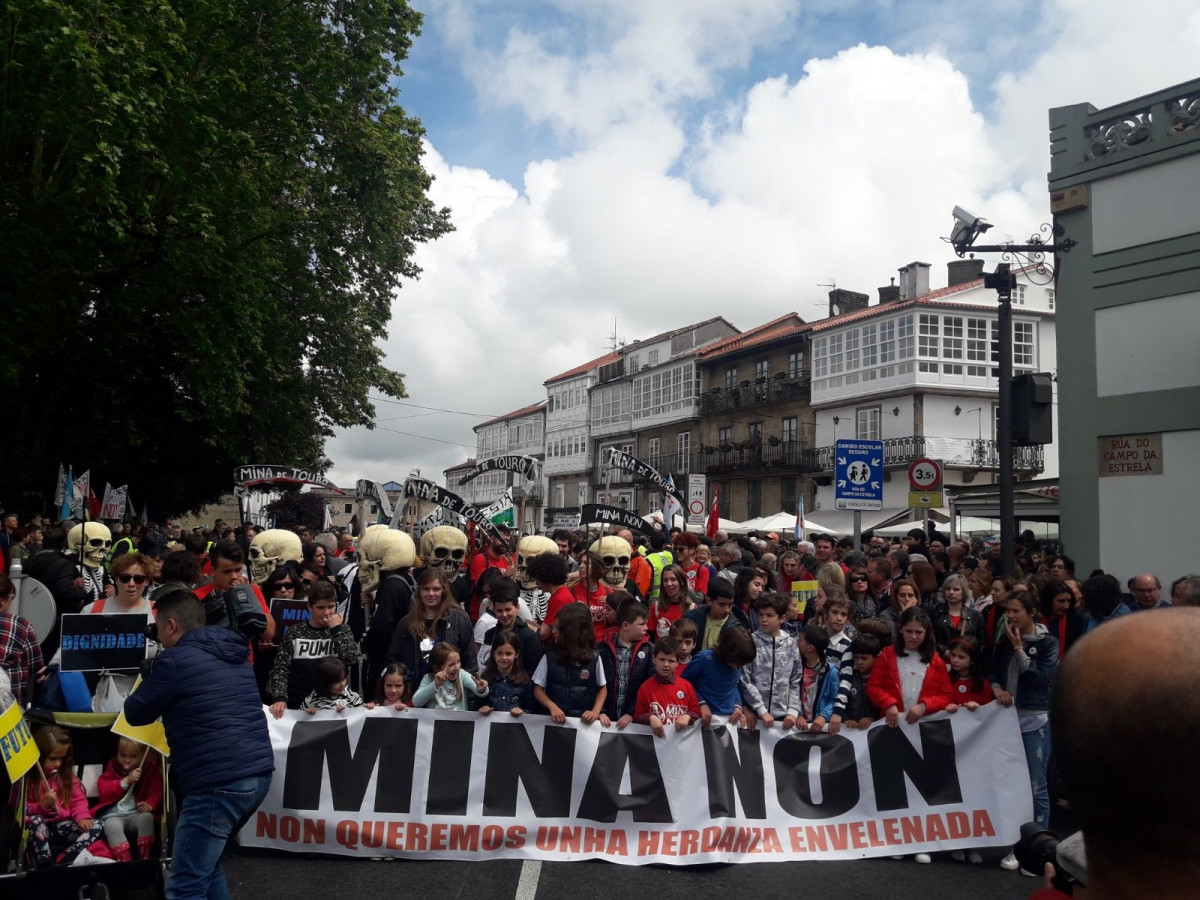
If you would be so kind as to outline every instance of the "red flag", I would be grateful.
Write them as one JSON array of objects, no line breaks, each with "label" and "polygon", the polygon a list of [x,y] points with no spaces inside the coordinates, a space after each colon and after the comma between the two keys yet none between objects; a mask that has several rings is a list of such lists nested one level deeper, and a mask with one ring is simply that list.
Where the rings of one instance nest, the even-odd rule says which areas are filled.
[{"label": "red flag", "polygon": [[717,485],[714,492],[714,496],[712,500],[706,525],[706,535],[710,538],[714,537],[718,530],[719,520],[719,498],[720,486]]},{"label": "red flag", "polygon": [[100,518],[102,507],[102,500],[96,496],[92,490],[90,480],[87,486],[88,495],[87,500],[91,519],[96,520]]}]

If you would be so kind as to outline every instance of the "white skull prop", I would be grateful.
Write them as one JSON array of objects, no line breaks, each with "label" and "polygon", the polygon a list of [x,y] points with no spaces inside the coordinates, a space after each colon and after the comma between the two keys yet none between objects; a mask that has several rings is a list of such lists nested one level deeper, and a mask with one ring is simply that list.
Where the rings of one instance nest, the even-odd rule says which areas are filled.
[{"label": "white skull prop", "polygon": [[534,535],[521,538],[518,544],[516,559],[516,579],[524,589],[531,590],[537,587],[537,582],[528,576],[526,569],[528,561],[536,556],[549,553],[557,555],[559,551],[558,544],[549,537]]},{"label": "white skull prop", "polygon": [[629,542],[617,536],[610,535],[602,537],[591,545],[589,551],[600,558],[603,566],[603,582],[614,588],[624,588],[630,568],[632,549]]},{"label": "white skull prop", "polygon": [[421,538],[421,555],[426,566],[441,570],[449,582],[453,582],[457,576],[467,551],[467,537],[459,528],[444,525],[433,528]]},{"label": "white skull prop", "polygon": [[301,541],[298,535],[287,529],[268,529],[257,534],[252,541],[249,550],[249,564],[253,580],[258,584],[263,584],[276,568],[288,561],[302,562],[303,557]]},{"label": "white skull prop", "polygon": [[382,524],[367,528],[359,545],[358,552],[359,563],[358,577],[362,592],[374,592],[382,581],[383,573],[411,567],[416,558],[416,547],[411,537],[405,533]]},{"label": "white skull prop", "polygon": [[109,528],[99,522],[86,522],[73,526],[68,534],[68,547],[78,560],[81,542],[83,546],[83,564],[90,568],[97,568],[103,565],[106,557],[112,545],[112,536]]}]

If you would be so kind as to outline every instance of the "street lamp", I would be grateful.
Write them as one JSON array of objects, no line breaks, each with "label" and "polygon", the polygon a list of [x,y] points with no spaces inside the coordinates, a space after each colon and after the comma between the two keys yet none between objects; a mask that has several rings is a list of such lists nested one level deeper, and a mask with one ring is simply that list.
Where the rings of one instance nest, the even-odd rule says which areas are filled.
[{"label": "street lamp", "polygon": [[1014,560],[1015,527],[1012,411],[1012,378],[1013,344],[1011,298],[1016,279],[1011,269],[1011,262],[1016,261],[1025,269],[1026,275],[1034,284],[1050,284],[1054,278],[1054,267],[1046,263],[1046,254],[1066,253],[1078,243],[1070,238],[1047,244],[1044,235],[1062,238],[1062,226],[1045,224],[1023,244],[1007,243],[977,246],[974,241],[993,226],[984,219],[956,206],[953,211],[954,225],[948,240],[958,257],[963,258],[968,252],[1000,253],[1002,261],[993,273],[984,274],[984,286],[997,291],[999,304],[998,315],[998,417],[999,495],[1001,539],[1001,573],[1015,575]]}]

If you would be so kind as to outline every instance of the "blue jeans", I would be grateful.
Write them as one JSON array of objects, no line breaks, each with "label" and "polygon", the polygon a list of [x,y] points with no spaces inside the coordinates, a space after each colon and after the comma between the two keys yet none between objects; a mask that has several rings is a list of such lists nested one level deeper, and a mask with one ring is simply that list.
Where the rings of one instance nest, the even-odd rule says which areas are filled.
[{"label": "blue jeans", "polygon": [[1047,774],[1047,769],[1051,751],[1050,731],[1048,724],[1034,730],[1022,733],[1023,741],[1033,798],[1034,819],[1041,826],[1048,827],[1050,807]]},{"label": "blue jeans", "polygon": [[166,883],[166,900],[183,900],[187,898],[206,898],[210,900],[227,900],[230,896],[223,872],[222,859],[231,840],[254,813],[265,797],[271,784],[271,775],[265,775],[238,780],[218,787],[191,792],[185,796],[176,824],[171,863]]}]

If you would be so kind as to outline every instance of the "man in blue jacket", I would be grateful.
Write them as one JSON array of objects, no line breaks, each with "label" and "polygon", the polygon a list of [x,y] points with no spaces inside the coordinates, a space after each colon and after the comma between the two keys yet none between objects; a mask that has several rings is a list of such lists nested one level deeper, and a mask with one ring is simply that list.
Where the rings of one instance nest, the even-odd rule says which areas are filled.
[{"label": "man in blue jacket", "polygon": [[164,647],[142,684],[125,702],[125,716],[132,725],[148,725],[161,716],[171,750],[172,772],[184,797],[176,825],[171,866],[166,885],[166,898],[229,898],[221,861],[229,843],[261,803],[270,786],[274,763],[267,727],[244,635],[226,627],[206,627],[205,605],[190,592],[178,588],[156,599],[159,639]]}]

